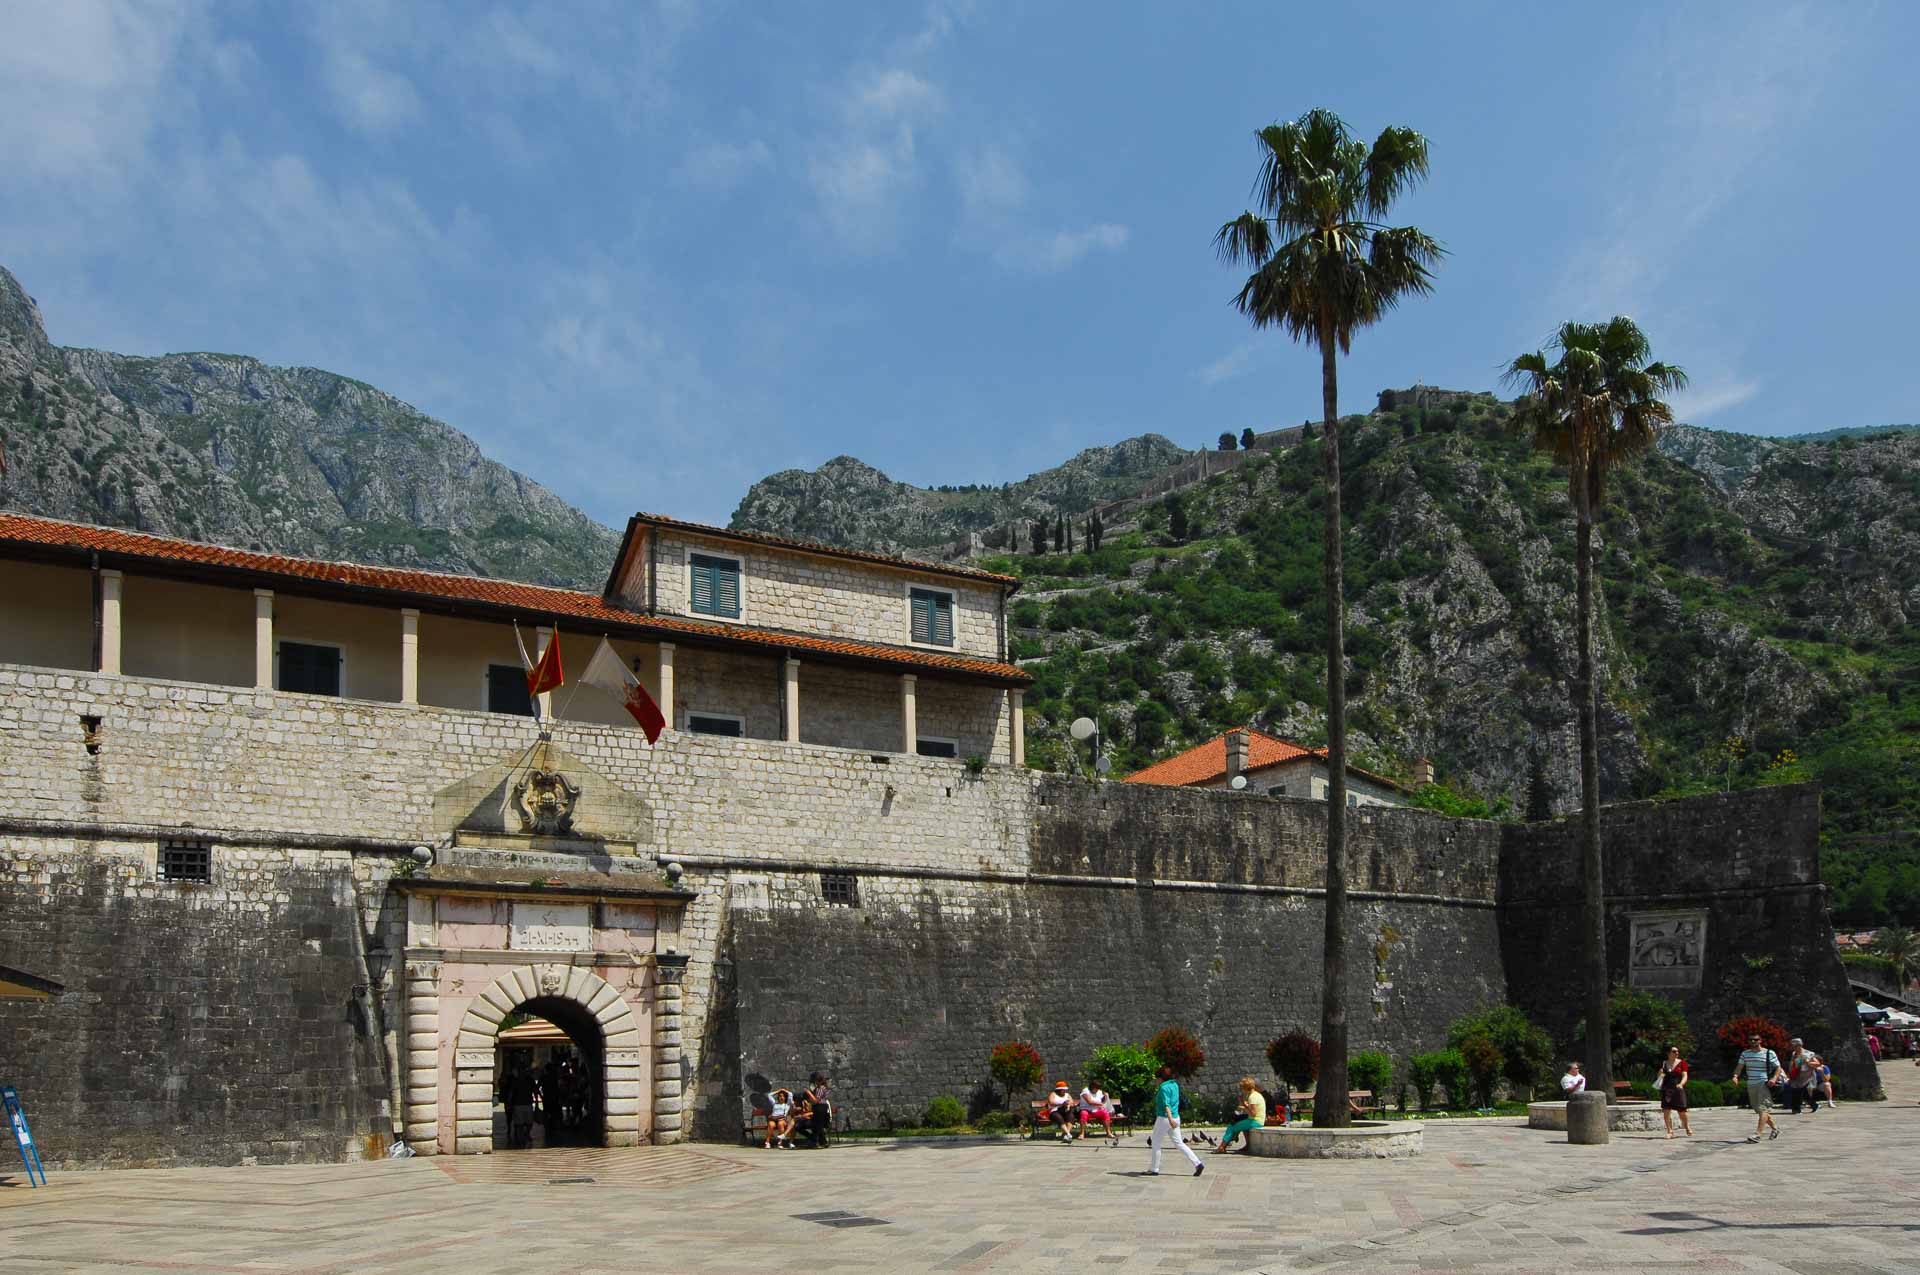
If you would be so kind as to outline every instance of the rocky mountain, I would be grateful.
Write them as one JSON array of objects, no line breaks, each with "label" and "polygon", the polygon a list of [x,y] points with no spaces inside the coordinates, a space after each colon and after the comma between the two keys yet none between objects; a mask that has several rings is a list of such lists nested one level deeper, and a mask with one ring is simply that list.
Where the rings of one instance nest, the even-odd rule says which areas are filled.
[{"label": "rocky mountain", "polygon": [[[1825,869],[1843,920],[1920,919],[1920,634],[1920,433],[1902,429],[1854,437],[1763,439],[1681,427],[1615,481],[1597,533],[1603,783],[1611,799],[1815,778],[1827,786]],[[1515,818],[1533,806],[1563,812],[1577,801],[1577,738],[1567,688],[1574,660],[1572,526],[1564,475],[1509,428],[1510,407],[1488,395],[1459,394],[1350,417],[1344,428],[1351,725],[1362,762],[1404,776],[1418,756],[1435,759],[1444,783],[1423,798],[1457,811]],[[1292,435],[1284,445],[1178,490],[1172,498],[1123,502],[1098,553],[975,555],[979,563],[1023,577],[1011,614],[1016,655],[1035,676],[1028,752],[1039,765],[1074,766],[1064,727],[1076,715],[1098,715],[1120,774],[1247,721],[1307,742],[1323,738],[1320,447]],[[919,534],[906,505],[931,493],[876,484],[863,489],[862,542],[895,544]],[[784,520],[783,506],[751,496],[743,508],[763,530],[834,538],[835,522]],[[809,501],[849,508],[851,496],[832,487],[835,473],[875,472],[845,460],[810,475]]]},{"label": "rocky mountain", "polygon": [[275,368],[245,356],[204,353],[141,357],[53,346],[35,304],[9,272],[0,267],[0,441],[7,462],[0,478],[0,508],[278,552],[598,588],[615,550],[618,537],[535,482],[485,457],[466,435],[369,385],[315,368]]},{"label": "rocky mountain", "polygon": [[1083,451],[1063,464],[1007,485],[924,488],[897,481],[854,457],[838,456],[811,471],[795,469],[778,472],[752,485],[729,522],[734,529],[764,531],[852,547],[889,552],[925,551],[1034,519],[1080,514],[1098,504],[1133,495],[1151,480],[1193,455],[1162,436],[1150,434]]}]

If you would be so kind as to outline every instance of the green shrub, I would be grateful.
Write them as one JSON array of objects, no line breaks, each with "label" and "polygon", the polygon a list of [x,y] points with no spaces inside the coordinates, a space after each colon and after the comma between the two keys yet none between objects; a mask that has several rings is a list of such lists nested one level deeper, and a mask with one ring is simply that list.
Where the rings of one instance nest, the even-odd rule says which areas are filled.
[{"label": "green shrub", "polygon": [[1520,1009],[1512,1006],[1492,1006],[1459,1018],[1448,1026],[1448,1044],[1462,1050],[1466,1040],[1474,1036],[1484,1037],[1502,1057],[1500,1074],[1509,1081],[1517,1098],[1530,1098],[1534,1086],[1547,1077],[1553,1062],[1553,1042],[1546,1032],[1533,1024]]},{"label": "green shrub", "polygon": [[1416,1093],[1420,1109],[1425,1110],[1431,1107],[1441,1065],[1444,1060],[1443,1051],[1415,1055],[1407,1060],[1406,1067],[1407,1078]]},{"label": "green shrub", "polygon": [[966,1108],[958,1098],[951,1095],[940,1095],[933,1098],[928,1104],[923,1117],[924,1127],[939,1129],[954,1128],[966,1123]]},{"label": "green shrub", "polygon": [[992,1110],[985,1113],[974,1122],[974,1127],[981,1133],[998,1133],[1014,1129],[1017,1123],[1013,1113],[1002,1110]]},{"label": "green shrub", "polygon": [[1686,1088],[1690,1107],[1716,1107],[1728,1105],[1727,1087],[1717,1081],[1695,1079],[1690,1074]]},{"label": "green shrub", "polygon": [[1320,1059],[1320,1045],[1316,1039],[1302,1031],[1293,1031],[1271,1042],[1266,1049],[1267,1057],[1276,1074],[1293,1090],[1302,1091],[1312,1085],[1317,1078]]},{"label": "green shrub", "polygon": [[1467,1062],[1459,1049],[1448,1048],[1425,1056],[1435,1060],[1435,1078],[1446,1092],[1448,1106],[1457,1108],[1471,1105],[1471,1096],[1469,1086],[1470,1072]]},{"label": "green shrub", "polygon": [[1470,1074],[1477,1105],[1481,1108],[1490,1108],[1493,1104],[1493,1091],[1507,1064],[1506,1055],[1488,1035],[1474,1034],[1466,1037],[1459,1046],[1459,1052]]},{"label": "green shrub", "polygon": [[1095,1085],[1120,1098],[1130,1112],[1140,1113],[1147,1097],[1156,1085],[1157,1060],[1144,1049],[1133,1045],[1120,1044],[1097,1047],[1080,1072],[1083,1083]]},{"label": "green shrub", "polygon": [[1389,1055],[1378,1051],[1363,1051],[1350,1055],[1348,1065],[1350,1088],[1369,1090],[1383,1103],[1388,1095],[1392,1081],[1393,1065]]},{"label": "green shrub", "polygon": [[[1652,992],[1636,992],[1624,986],[1616,986],[1609,999],[1609,1016],[1612,1072],[1616,1078],[1638,1075],[1657,1075],[1668,1045],[1678,1045],[1683,1057],[1689,1057],[1696,1044],[1680,1003]],[[1584,1021],[1575,1024],[1574,1041],[1584,1041]]]}]

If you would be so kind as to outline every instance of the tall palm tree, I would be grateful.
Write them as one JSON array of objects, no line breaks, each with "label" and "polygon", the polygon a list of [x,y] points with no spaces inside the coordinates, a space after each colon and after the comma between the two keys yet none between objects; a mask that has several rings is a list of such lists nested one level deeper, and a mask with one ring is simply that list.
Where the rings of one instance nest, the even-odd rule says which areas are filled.
[{"label": "tall palm tree", "polygon": [[1604,501],[1607,475],[1654,444],[1659,427],[1672,423],[1673,412],[1662,396],[1684,388],[1688,379],[1679,367],[1651,360],[1651,344],[1632,320],[1622,315],[1602,323],[1563,323],[1544,351],[1533,351],[1514,358],[1506,373],[1507,382],[1524,389],[1517,420],[1533,431],[1535,449],[1549,452],[1567,466],[1569,491],[1576,522],[1576,604],[1577,662],[1573,695],[1579,725],[1582,800],[1581,851],[1584,892],[1582,915],[1586,1066],[1590,1088],[1611,1097],[1609,995],[1599,809],[1599,769],[1592,650],[1592,530],[1595,509]]},{"label": "tall palm tree", "polygon": [[1319,1088],[1337,1099],[1314,1104],[1314,1126],[1347,1126],[1347,1032],[1344,993],[1347,895],[1345,674],[1336,352],[1348,352],[1353,332],[1378,320],[1404,297],[1431,292],[1431,270],[1443,253],[1438,244],[1418,228],[1380,225],[1395,199],[1428,174],[1428,141],[1412,129],[1388,126],[1370,146],[1352,136],[1346,124],[1330,111],[1315,108],[1294,121],[1267,126],[1256,134],[1261,166],[1252,193],[1258,207],[1223,225],[1214,242],[1223,261],[1252,269],[1233,303],[1257,327],[1279,326],[1293,339],[1318,345],[1322,367],[1325,481],[1325,588],[1328,606],[1327,659],[1327,868]]}]

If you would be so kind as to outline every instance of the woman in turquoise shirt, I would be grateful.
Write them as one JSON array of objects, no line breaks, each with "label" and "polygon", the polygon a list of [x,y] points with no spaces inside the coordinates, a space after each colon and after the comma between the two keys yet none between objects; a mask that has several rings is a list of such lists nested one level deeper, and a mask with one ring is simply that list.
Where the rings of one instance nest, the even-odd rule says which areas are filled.
[{"label": "woman in turquoise shirt", "polygon": [[1162,1146],[1170,1139],[1194,1166],[1194,1177],[1203,1173],[1205,1166],[1181,1138],[1179,1114],[1180,1090],[1169,1068],[1162,1066],[1157,1073],[1160,1084],[1154,1100],[1155,1121],[1149,1137],[1150,1157],[1149,1175],[1158,1176]]}]

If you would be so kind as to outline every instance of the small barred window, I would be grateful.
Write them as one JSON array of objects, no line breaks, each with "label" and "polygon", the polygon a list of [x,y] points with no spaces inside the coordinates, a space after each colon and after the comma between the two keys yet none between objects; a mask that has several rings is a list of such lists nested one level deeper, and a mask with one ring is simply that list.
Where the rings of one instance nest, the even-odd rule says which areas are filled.
[{"label": "small barred window", "polygon": [[170,841],[161,843],[158,858],[160,879],[172,881],[206,883],[211,881],[211,845],[203,842],[183,842]]},{"label": "small barred window", "polygon": [[824,901],[829,904],[856,907],[860,906],[857,876],[847,873],[822,873],[821,878],[821,888]]}]

